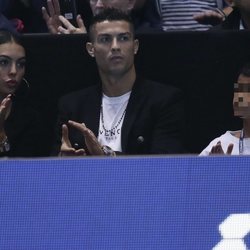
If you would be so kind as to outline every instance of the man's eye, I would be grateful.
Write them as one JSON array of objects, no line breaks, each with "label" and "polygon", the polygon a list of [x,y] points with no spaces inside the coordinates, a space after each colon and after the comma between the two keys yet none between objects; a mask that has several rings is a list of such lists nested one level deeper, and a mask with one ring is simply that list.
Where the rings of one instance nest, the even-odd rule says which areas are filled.
[{"label": "man's eye", "polygon": [[125,35],[120,37],[120,41],[128,41],[129,40],[129,36]]},{"label": "man's eye", "polygon": [[109,42],[110,40],[110,38],[108,37],[101,37],[99,40],[100,42],[105,43]]}]

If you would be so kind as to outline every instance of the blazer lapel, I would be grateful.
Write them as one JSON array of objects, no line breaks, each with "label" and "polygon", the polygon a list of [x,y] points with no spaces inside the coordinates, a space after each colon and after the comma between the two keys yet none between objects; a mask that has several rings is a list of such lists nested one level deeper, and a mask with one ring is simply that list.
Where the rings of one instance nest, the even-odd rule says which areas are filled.
[{"label": "blazer lapel", "polygon": [[129,101],[127,107],[122,127],[122,138],[121,142],[122,146],[122,150],[125,150],[127,145],[129,133],[140,109],[142,107],[147,95],[146,93],[147,91],[144,86],[144,80],[141,78],[137,78],[133,87]]},{"label": "blazer lapel", "polygon": [[88,97],[86,102],[84,102],[86,106],[87,104],[86,110],[84,116],[84,122],[88,128],[90,128],[97,138],[98,134],[99,127],[100,111],[102,94],[101,87],[102,86],[98,85],[96,87],[92,89],[92,92]]}]

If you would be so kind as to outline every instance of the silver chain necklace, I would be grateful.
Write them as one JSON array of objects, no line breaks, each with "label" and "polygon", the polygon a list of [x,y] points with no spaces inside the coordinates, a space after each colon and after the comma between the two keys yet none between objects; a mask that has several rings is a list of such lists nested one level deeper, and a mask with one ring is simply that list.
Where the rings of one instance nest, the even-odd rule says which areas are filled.
[{"label": "silver chain necklace", "polygon": [[101,117],[102,127],[106,134],[111,132],[112,131],[116,130],[119,126],[122,120],[125,115],[126,111],[126,107],[122,114],[120,118],[114,127],[109,130],[107,129],[106,128],[104,124],[104,118],[103,111],[103,107],[101,104],[101,109],[100,114],[101,112]]}]

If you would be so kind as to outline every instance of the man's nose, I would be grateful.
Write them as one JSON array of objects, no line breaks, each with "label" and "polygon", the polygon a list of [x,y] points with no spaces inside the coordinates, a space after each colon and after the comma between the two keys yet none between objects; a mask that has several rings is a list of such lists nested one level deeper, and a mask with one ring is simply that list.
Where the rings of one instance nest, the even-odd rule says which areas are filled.
[{"label": "man's nose", "polygon": [[112,48],[111,46],[112,50],[117,50],[121,47],[119,47],[119,42],[118,44],[117,38],[113,38],[112,43]]}]

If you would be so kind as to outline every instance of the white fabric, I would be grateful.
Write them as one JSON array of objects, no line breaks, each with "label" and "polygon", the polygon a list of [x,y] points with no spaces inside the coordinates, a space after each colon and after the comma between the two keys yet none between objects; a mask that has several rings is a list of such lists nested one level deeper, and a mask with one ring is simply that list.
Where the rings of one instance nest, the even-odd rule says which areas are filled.
[{"label": "white fabric", "polygon": [[240,25],[239,29],[241,30],[245,30],[242,19],[240,21]]},{"label": "white fabric", "polygon": [[[218,137],[211,141],[207,147],[200,153],[200,156],[208,156],[213,146],[215,146],[220,140],[223,151],[226,152],[229,145],[230,144],[232,143],[234,145],[232,153],[232,155],[239,155],[239,138],[233,135],[236,133],[241,131],[227,131],[227,132],[219,137]],[[243,154],[250,154],[250,138],[244,138],[243,143],[243,150],[244,148]]]},{"label": "white fabric", "polygon": [[160,0],[162,16],[163,30],[167,31],[170,30],[200,30],[200,31],[209,29],[212,25],[204,25],[200,24],[195,20],[193,19],[193,15],[206,11],[210,10],[214,10],[218,7],[216,0]]},{"label": "white fabric", "polygon": [[131,91],[121,96],[115,97],[109,97],[103,94],[102,101],[103,118],[104,122],[104,126],[107,130],[111,130],[111,132],[107,133],[103,128],[102,115],[100,114],[99,128],[98,141],[99,141],[101,145],[106,145],[113,149],[114,151],[118,151],[122,152],[121,141],[121,129],[125,114],[123,117],[119,125],[120,126],[116,126],[124,113],[126,109],[127,105],[131,92]]}]

